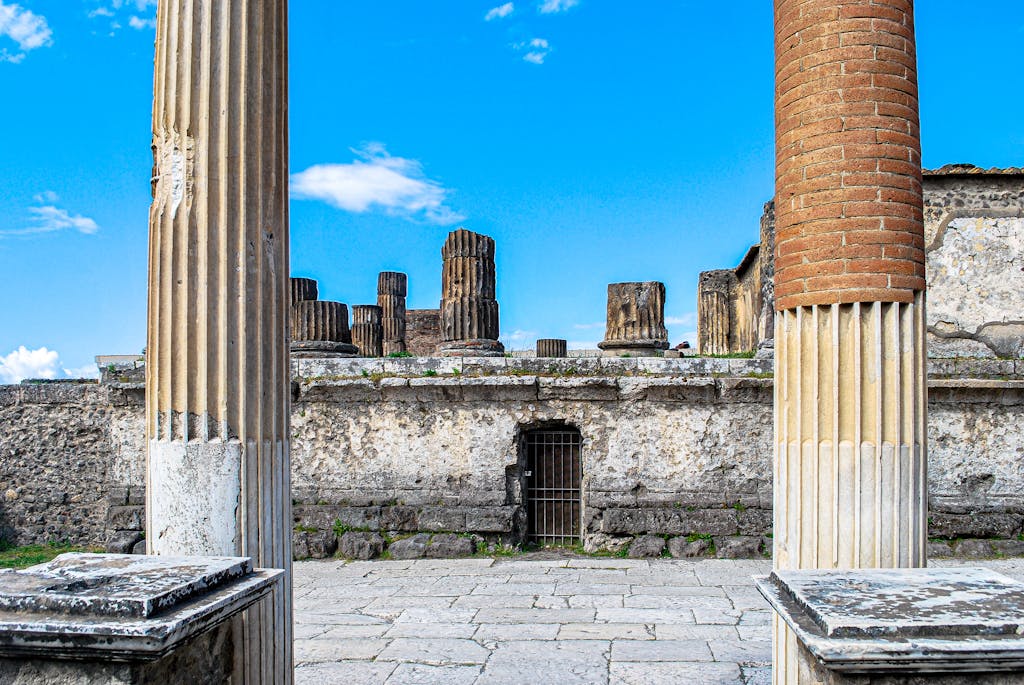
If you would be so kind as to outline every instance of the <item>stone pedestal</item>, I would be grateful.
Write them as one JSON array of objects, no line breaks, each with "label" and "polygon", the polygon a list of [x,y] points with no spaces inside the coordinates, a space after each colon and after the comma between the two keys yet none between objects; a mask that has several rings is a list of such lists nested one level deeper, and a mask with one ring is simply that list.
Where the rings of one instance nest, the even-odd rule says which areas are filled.
[{"label": "stone pedestal", "polygon": [[538,339],[536,342],[536,357],[541,358],[563,358],[567,356],[567,341],[563,339]]},{"label": "stone pedestal", "polygon": [[402,353],[407,351],[406,340],[406,319],[407,276],[403,273],[393,272],[381,272],[378,277],[378,293],[377,304],[381,309],[381,322],[383,330],[383,355],[388,355]]},{"label": "stone pedestal", "polygon": [[247,669],[243,682],[290,683],[292,678],[290,427],[288,324],[289,290],[287,0],[254,0],[243,3],[198,3],[193,0],[159,0],[157,13],[153,115],[153,201],[150,212],[149,277],[146,382],[148,451],[147,474],[147,544],[149,553],[162,556],[207,555],[252,557],[259,567],[285,569],[285,580],[264,606],[245,612],[236,646]]},{"label": "stone pedestal", "polygon": [[609,284],[608,289],[606,331],[605,340],[597,345],[607,356],[657,356],[669,347],[667,330],[664,321],[665,287],[661,282],[631,282]]},{"label": "stone pedestal", "polygon": [[1024,683],[1024,584],[984,568],[834,571],[774,571],[771,576],[758,579],[758,587],[794,637],[792,678],[784,681],[828,685],[1015,685]]},{"label": "stone pedestal", "polygon": [[300,301],[292,306],[290,323],[291,335],[290,347],[293,356],[304,357],[330,356],[353,357],[358,356],[358,348],[352,344],[352,337],[349,325],[347,305],[338,302],[318,301]]},{"label": "stone pedestal", "polygon": [[381,307],[374,305],[354,305],[353,310],[352,343],[359,349],[359,355],[363,357],[383,357],[383,340],[382,313]]},{"label": "stone pedestal", "polygon": [[53,561],[21,571],[0,572],[0,682],[16,685],[37,685],[43,683],[84,683],[92,685],[131,685],[147,683],[175,683],[218,684],[265,681],[246,679],[251,664],[245,663],[243,611],[254,605],[259,613],[270,609],[272,593],[281,591],[284,570],[254,570],[249,558],[191,557],[186,558],[127,555],[64,554]]},{"label": "stone pedestal", "polygon": [[442,298],[440,309],[442,341],[438,348],[439,356],[504,356],[504,347],[498,340],[499,332],[498,304],[496,300],[495,243],[492,238],[461,229],[450,233],[443,248]]},{"label": "stone pedestal", "polygon": [[697,312],[697,349],[701,355],[725,355],[731,352],[730,340],[731,326],[731,307],[732,291],[736,281],[735,271],[726,269],[703,272],[699,274]]},{"label": "stone pedestal", "polygon": [[316,280],[305,278],[293,278],[289,278],[290,284],[290,304],[294,306],[297,302],[306,301],[314,301],[318,299],[318,284]]}]

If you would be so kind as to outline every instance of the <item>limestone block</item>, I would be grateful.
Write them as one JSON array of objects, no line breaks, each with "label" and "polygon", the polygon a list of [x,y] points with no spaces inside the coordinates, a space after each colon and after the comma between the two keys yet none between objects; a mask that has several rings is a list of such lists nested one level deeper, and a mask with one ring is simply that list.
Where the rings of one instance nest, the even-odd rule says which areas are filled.
[{"label": "limestone block", "polygon": [[762,556],[760,552],[762,541],[760,537],[746,536],[715,536],[714,541],[717,558],[726,559],[747,559],[758,558]]},{"label": "limestone block", "polygon": [[476,547],[472,539],[450,533],[448,534],[437,534],[432,536],[424,551],[424,558],[454,558],[471,556],[476,552]]},{"label": "limestone block", "polygon": [[392,559],[401,560],[421,558],[424,557],[427,546],[431,537],[427,534],[418,534],[411,537],[394,541],[389,545],[387,549]]},{"label": "limestone block", "polygon": [[631,558],[643,558],[656,557],[660,556],[665,548],[666,543],[663,537],[655,535],[644,535],[636,538],[629,546],[628,555]]},{"label": "limestone block", "polygon": [[348,559],[367,560],[379,557],[383,552],[385,544],[384,540],[380,535],[375,533],[350,531],[343,534],[339,540],[338,555]]}]

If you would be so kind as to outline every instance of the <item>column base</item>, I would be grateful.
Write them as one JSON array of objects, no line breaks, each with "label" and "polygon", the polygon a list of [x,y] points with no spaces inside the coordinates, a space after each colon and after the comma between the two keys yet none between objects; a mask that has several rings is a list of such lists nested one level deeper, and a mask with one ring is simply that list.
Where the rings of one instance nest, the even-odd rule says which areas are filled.
[{"label": "column base", "polygon": [[437,349],[437,356],[442,357],[504,357],[505,351],[503,344],[495,340],[485,339],[466,340],[442,342]]},{"label": "column base", "polygon": [[662,356],[669,346],[668,341],[662,340],[648,339],[644,340],[608,340],[598,343],[598,348],[602,350],[604,357],[611,357],[627,356],[634,357],[653,357]]},{"label": "column base", "polygon": [[313,358],[332,357],[353,358],[359,356],[359,350],[354,344],[330,341],[294,341],[289,344],[292,358]]},{"label": "column base", "polygon": [[773,676],[776,685],[955,685],[964,684],[1006,685],[1024,683],[1024,639],[1020,638],[1021,610],[1024,606],[1024,584],[984,568],[951,569],[878,569],[835,571],[815,570],[777,571],[758,579],[758,588],[776,612],[776,650]]}]

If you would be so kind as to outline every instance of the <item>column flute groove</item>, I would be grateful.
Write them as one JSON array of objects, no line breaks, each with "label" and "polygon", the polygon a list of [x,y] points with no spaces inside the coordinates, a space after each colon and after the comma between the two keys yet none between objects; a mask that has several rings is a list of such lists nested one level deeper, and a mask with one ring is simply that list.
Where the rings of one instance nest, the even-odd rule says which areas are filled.
[{"label": "column flute groove", "polygon": [[286,569],[286,582],[270,601],[246,612],[235,632],[239,682],[290,682],[292,678],[288,357],[287,56],[287,0],[241,0],[232,3],[197,0],[159,0],[157,16],[153,112],[154,198],[150,214],[150,268],[147,358],[147,544],[149,553],[164,555],[250,555],[257,566]]}]

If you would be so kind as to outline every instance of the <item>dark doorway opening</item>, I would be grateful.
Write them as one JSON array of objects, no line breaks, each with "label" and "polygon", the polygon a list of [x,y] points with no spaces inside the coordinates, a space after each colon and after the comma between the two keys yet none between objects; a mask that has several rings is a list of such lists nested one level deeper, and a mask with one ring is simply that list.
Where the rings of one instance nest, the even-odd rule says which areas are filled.
[{"label": "dark doorway opening", "polygon": [[530,430],[523,433],[522,443],[527,519],[527,541],[541,546],[575,544],[580,540],[582,513],[581,433],[576,429],[563,424]]}]

